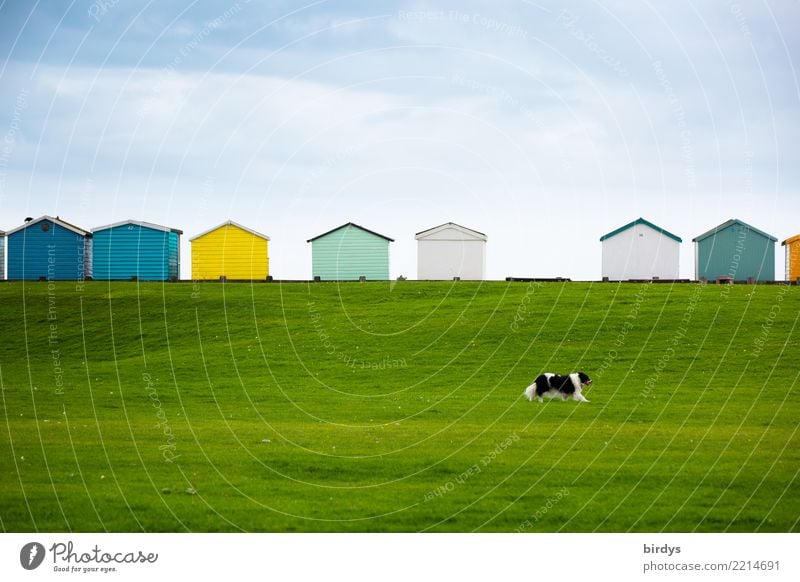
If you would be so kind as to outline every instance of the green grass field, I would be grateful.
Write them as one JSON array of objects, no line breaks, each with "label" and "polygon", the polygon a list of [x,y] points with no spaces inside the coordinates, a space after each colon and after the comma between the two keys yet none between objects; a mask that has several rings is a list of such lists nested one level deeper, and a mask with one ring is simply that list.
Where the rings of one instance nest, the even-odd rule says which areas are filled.
[{"label": "green grass field", "polygon": [[[404,283],[301,284],[203,284],[67,283],[0,284],[0,419],[0,531],[502,531],[784,532],[800,530],[800,452],[799,419],[800,287],[581,283]],[[540,371],[568,372],[581,369],[594,378],[587,404],[555,401],[529,404],[521,392]]]}]

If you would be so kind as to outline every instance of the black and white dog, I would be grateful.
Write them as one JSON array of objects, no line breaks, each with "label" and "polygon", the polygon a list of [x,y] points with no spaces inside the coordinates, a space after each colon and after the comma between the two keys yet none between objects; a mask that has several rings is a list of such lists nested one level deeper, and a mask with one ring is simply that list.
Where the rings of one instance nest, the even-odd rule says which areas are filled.
[{"label": "black and white dog", "polygon": [[535,397],[539,402],[543,402],[543,396],[550,398],[560,398],[565,402],[570,396],[574,400],[582,402],[589,402],[582,394],[583,387],[591,385],[592,381],[584,372],[577,372],[565,376],[549,373],[540,374],[531,385],[527,387],[524,393],[528,400],[532,402]]}]

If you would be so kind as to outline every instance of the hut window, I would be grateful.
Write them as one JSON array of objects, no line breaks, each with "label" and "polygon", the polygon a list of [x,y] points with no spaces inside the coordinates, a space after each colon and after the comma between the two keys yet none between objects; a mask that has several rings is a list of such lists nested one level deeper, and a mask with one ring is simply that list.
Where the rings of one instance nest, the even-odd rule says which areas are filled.
[{"label": "hut window", "polygon": [[41,226],[41,230],[44,232],[48,232],[50,227],[49,223],[47,222],[42,222]]}]

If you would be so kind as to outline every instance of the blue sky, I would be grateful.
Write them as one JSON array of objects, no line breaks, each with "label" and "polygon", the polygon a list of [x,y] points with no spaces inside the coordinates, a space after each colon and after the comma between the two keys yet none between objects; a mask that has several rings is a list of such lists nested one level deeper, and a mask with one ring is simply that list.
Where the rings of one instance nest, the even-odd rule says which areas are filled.
[{"label": "blue sky", "polygon": [[[26,216],[57,215],[86,229],[131,218],[184,229],[182,276],[189,278],[189,237],[232,218],[272,237],[271,271],[278,278],[309,278],[311,261],[307,239],[350,220],[395,239],[391,249],[391,275],[416,277],[416,232],[450,220],[488,234],[488,277],[547,275],[596,280],[600,275],[600,235],[641,216],[682,237],[681,274],[689,278],[694,270],[691,238],[730,218],[739,218],[782,239],[800,233],[800,85],[798,78],[800,3],[796,2],[464,2],[141,2],[100,0],[93,2],[2,2],[0,16],[0,229],[16,228]],[[783,274],[783,249],[777,246],[776,273]]]}]

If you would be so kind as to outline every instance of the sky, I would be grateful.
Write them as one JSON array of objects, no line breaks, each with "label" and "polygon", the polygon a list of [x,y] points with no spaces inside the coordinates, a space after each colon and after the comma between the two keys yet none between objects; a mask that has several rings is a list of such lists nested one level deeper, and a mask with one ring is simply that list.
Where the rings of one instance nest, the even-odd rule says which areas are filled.
[{"label": "sky", "polygon": [[[213,1],[199,2],[105,0],[61,2],[0,1],[0,230],[16,228],[28,216],[54,215],[86,229],[130,219],[183,229],[181,276],[191,278],[189,238],[229,219],[270,236],[270,274],[283,280],[311,277],[311,248],[305,240],[351,221],[396,240],[390,246],[390,276],[416,278],[416,233],[450,220],[487,234],[487,278],[561,276],[591,281],[601,278],[601,236],[641,216],[682,238],[680,272],[686,279],[694,275],[692,238],[733,217],[783,239],[800,233],[800,88],[797,66],[800,55],[800,3],[795,1],[547,2],[512,0],[497,2]],[[776,246],[776,275],[783,275],[783,247]]]}]

